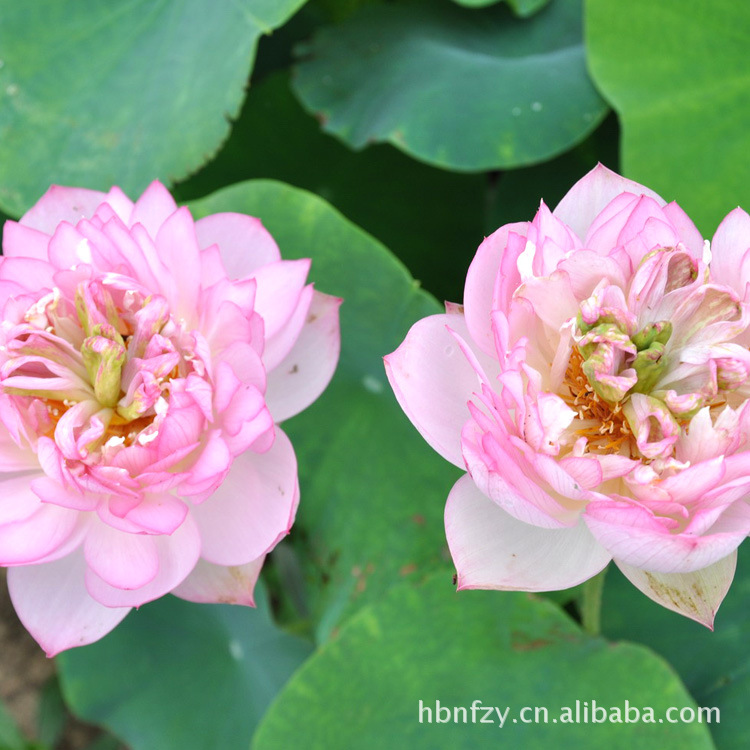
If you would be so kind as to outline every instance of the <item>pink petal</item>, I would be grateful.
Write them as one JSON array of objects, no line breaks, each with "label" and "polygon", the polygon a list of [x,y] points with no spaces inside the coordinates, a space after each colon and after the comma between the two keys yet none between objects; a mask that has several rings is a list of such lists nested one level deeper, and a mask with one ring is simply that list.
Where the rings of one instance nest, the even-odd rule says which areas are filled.
[{"label": "pink petal", "polygon": [[547,277],[540,277],[528,279],[518,290],[517,296],[527,300],[533,308],[535,314],[546,326],[550,328],[552,333],[558,335],[561,328],[570,318],[574,318],[578,312],[579,304],[574,294],[570,278],[566,272],[557,271]]},{"label": "pink petal", "polygon": [[[177,206],[168,190],[159,181],[154,181],[138,199],[133,209],[128,225],[141,224],[148,232],[151,237],[155,239],[162,226],[171,215],[177,211]],[[175,266],[170,266],[171,270],[176,271]]]},{"label": "pink petal", "polygon": [[53,235],[49,242],[48,251],[49,262],[56,269],[71,269],[82,263],[91,262],[91,248],[88,239],[74,226],[64,221],[55,228]]},{"label": "pink petal", "polygon": [[660,573],[688,573],[705,568],[731,554],[739,545],[750,531],[750,506],[743,502],[738,502],[728,507],[710,529],[701,535],[686,533],[672,533],[644,507],[615,501],[597,501],[589,504],[584,514],[586,522],[594,535],[619,563]]},{"label": "pink petal", "polygon": [[78,488],[65,486],[58,480],[47,476],[43,476],[32,480],[30,486],[35,495],[44,502],[79,511],[95,511],[100,501],[99,497],[90,493],[83,493]]},{"label": "pink petal", "polygon": [[557,267],[568,274],[573,292],[577,299],[584,300],[591,295],[596,286],[600,283],[602,279],[607,279],[611,284],[623,289],[627,286],[625,271],[614,256],[605,256],[590,250],[579,250],[565,259]]},{"label": "pink petal", "polygon": [[[315,316],[314,312],[309,309],[316,293],[311,283],[302,290],[296,308],[288,320],[274,336],[266,339],[262,357],[265,369],[269,372],[276,368],[290,352],[298,338],[308,318]],[[338,303],[342,303],[339,298]]]},{"label": "pink petal", "polygon": [[166,493],[159,494],[152,492],[145,496],[137,505],[127,512],[125,518],[145,530],[159,534],[172,534],[183,522],[188,512],[187,505],[181,500],[173,495]]},{"label": "pink petal", "polygon": [[448,498],[445,513],[446,536],[458,575],[458,588],[536,591],[548,591],[570,588],[593,576],[605,567],[611,558],[609,554],[597,543],[583,523],[564,529],[544,529],[517,521],[479,491],[470,476],[466,475],[455,484]]},{"label": "pink petal", "polygon": [[725,217],[719,226],[711,242],[712,259],[710,265],[712,281],[728,285],[737,291],[740,299],[744,299],[747,285],[750,281],[750,222],[750,216],[742,208],[736,208]]},{"label": "pink petal", "polygon": [[623,564],[619,560],[615,561],[622,572],[636,587],[654,601],[668,609],[688,617],[713,630],[713,624],[716,613],[728,590],[735,574],[737,552],[735,551],[706,568],[686,573],[665,573],[651,572]]},{"label": "pink petal", "polygon": [[[532,466],[516,452],[507,452],[500,443],[497,435],[487,434],[482,436],[474,422],[467,424],[463,432],[463,454],[466,466],[477,488],[506,512],[521,523],[541,528],[556,529],[576,526],[580,513],[581,503],[564,502],[562,498],[554,496],[548,491],[567,485],[567,489],[580,496],[580,488],[574,490],[574,480],[552,458],[535,455],[539,465],[545,457],[547,479],[538,474],[539,466]],[[555,481],[556,488],[549,487],[547,478]]]},{"label": "pink petal", "polygon": [[235,604],[255,607],[254,589],[265,559],[265,555],[242,566],[223,566],[215,565],[204,560],[200,560],[187,579],[170,593],[186,600],[201,603],[214,603]]},{"label": "pink petal", "polygon": [[74,225],[82,219],[92,217],[99,206],[108,200],[108,194],[102,192],[82,188],[66,187],[53,185],[20,220],[21,224],[51,235],[62,221],[66,221]]},{"label": "pink petal", "polygon": [[[21,486],[19,481],[15,487],[12,495],[5,495],[3,499],[4,503],[17,504],[23,515],[19,520],[11,521],[0,526],[0,565],[6,566],[31,563],[53,554],[57,548],[64,544],[74,531],[79,514],[75,511],[55,505],[44,504],[33,494],[29,485]],[[31,501],[39,506],[33,513],[27,515]],[[5,482],[2,488],[11,489],[9,483]]]},{"label": "pink petal", "polygon": [[198,297],[200,286],[200,273],[199,250],[195,233],[193,220],[187,208],[183,207],[173,212],[161,225],[156,236],[156,245],[159,257],[169,270],[169,277],[161,279],[163,286],[168,280],[170,289],[165,289],[165,295],[171,304],[173,315],[191,320],[197,317]]},{"label": "pink petal", "polygon": [[593,221],[609,202],[621,193],[628,192],[638,195],[645,195],[655,199],[661,206],[666,202],[653,191],[637,183],[620,176],[599,163],[569,190],[553,212],[555,216],[569,226],[581,239],[585,238]]},{"label": "pink petal", "polygon": [[385,358],[386,373],[397,399],[403,410],[428,443],[442,456],[460,468],[465,468],[461,447],[461,432],[470,415],[467,405],[473,394],[481,389],[480,378],[459,347],[449,328],[459,334],[467,343],[471,341],[465,322],[456,314],[442,314],[424,318],[413,325],[400,347]]},{"label": "pink petal", "polygon": [[201,557],[214,564],[228,566],[244,565],[271,550],[288,532],[293,522],[298,500],[297,467],[295,456],[289,438],[278,428],[274,444],[267,453],[259,454],[247,451],[236,458],[227,477],[213,495],[193,509],[192,513],[198,524],[202,543]]},{"label": "pink petal", "polygon": [[263,318],[265,334],[267,339],[277,334],[293,315],[305,285],[310,266],[309,258],[295,261],[278,261],[258,269],[251,274],[257,283],[255,302],[255,311]]},{"label": "pink petal", "polygon": [[105,581],[90,568],[87,569],[85,578],[88,591],[97,601],[109,607],[138,607],[145,603],[156,599],[171,591],[186,578],[195,566],[200,555],[200,538],[196,525],[189,515],[183,524],[170,536],[160,535],[152,537],[158,554],[158,571],[153,579],[145,585],[133,590],[125,590],[112,586]]},{"label": "pink petal", "polygon": [[704,246],[704,239],[692,221],[684,211],[677,203],[674,201],[663,207],[663,212],[667,217],[672,225],[677,231],[681,241],[686,247],[694,258],[701,260],[703,256]]},{"label": "pink petal", "polygon": [[48,257],[47,251],[50,239],[49,235],[11,220],[5,222],[3,229],[3,256],[8,257],[24,257],[47,261]]},{"label": "pink petal", "polygon": [[8,587],[15,610],[25,627],[50,657],[67,649],[95,642],[112,630],[129,612],[130,608],[111,608],[103,606],[90,597],[84,585],[85,562],[81,551],[54,562],[14,568],[8,571]]},{"label": "pink petal", "polygon": [[0,472],[8,472],[28,470],[34,470],[39,468],[39,461],[34,451],[29,448],[20,448],[7,430],[3,429],[0,432]]},{"label": "pink petal", "polygon": [[279,249],[269,232],[265,229],[259,219],[241,214],[233,213],[218,213],[199,219],[196,223],[196,231],[200,247],[205,249],[214,244],[219,246],[228,277],[232,279],[244,278],[263,266],[280,260]]},{"label": "pink petal", "polygon": [[109,584],[118,588],[127,589],[140,588],[153,580],[159,570],[159,561],[155,543],[152,536],[140,534],[129,534],[115,529],[103,523],[95,523],[89,530],[84,545],[84,553],[88,567]]},{"label": "pink petal", "polygon": [[498,274],[503,270],[510,278],[510,286],[515,289],[520,283],[521,279],[515,262],[506,265],[503,261],[507,254],[506,247],[511,233],[525,237],[528,230],[528,223],[516,223],[503,226],[485,239],[479,247],[467,273],[464,294],[464,308],[466,323],[471,339],[487,354],[495,356],[494,340],[491,324],[491,315]]},{"label": "pink petal", "polygon": [[180,494],[189,497],[195,502],[199,502],[219,486],[226,476],[232,463],[232,456],[226,443],[223,439],[218,430],[211,430],[204,441],[197,460],[190,468],[187,478],[180,486],[179,490]]},{"label": "pink petal", "polygon": [[52,289],[54,285],[54,280],[53,276],[54,270],[53,266],[45,260],[39,260],[34,258],[18,257],[1,257],[0,262],[0,280],[18,283],[24,290],[38,292],[43,289]]},{"label": "pink petal", "polygon": [[207,289],[217,283],[227,279],[227,275],[223,263],[220,250],[217,245],[210,245],[204,249],[201,244],[200,238],[196,232],[196,237],[201,248],[200,257],[201,267],[200,271],[201,281],[203,289]]},{"label": "pink petal", "polygon": [[42,507],[40,500],[30,489],[31,483],[42,476],[38,471],[34,473],[18,473],[1,475],[0,484],[0,529],[4,524],[12,523],[29,518]]},{"label": "pink petal", "polygon": [[280,422],[300,412],[316,400],[330,382],[337,366],[340,348],[339,307],[343,300],[315,291],[303,328],[290,351],[274,370],[268,373],[266,402],[275,421]]}]

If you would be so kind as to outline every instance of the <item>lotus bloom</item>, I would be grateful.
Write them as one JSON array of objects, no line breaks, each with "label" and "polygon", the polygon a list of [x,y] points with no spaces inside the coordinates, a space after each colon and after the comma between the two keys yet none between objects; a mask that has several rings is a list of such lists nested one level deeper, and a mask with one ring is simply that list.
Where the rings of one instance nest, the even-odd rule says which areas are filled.
[{"label": "lotus bloom", "polygon": [[299,412],[317,398],[332,376],[339,352],[338,300],[319,293],[306,283],[309,260],[281,261],[276,243],[256,218],[230,213],[212,215],[194,222],[187,208],[178,208],[164,186],[154,182],[134,205],[117,187],[106,193],[53,186],[20,221],[5,223],[0,277],[2,328],[0,344],[0,461],[2,492],[0,503],[0,565],[9,566],[8,587],[18,616],[49,655],[97,640],[116,626],[131,609],[170,592],[192,601],[252,604],[253,588],[265,555],[291,528],[298,501],[297,465],[292,445],[276,423]]},{"label": "lotus bloom", "polygon": [[654,601],[710,626],[735,571],[736,549],[750,530],[750,329],[750,216],[738,208],[724,219],[709,245],[677,204],[667,203],[652,191],[598,166],[570,190],[553,213],[542,203],[533,222],[505,225],[483,241],[467,273],[463,307],[448,304],[446,313],[417,321],[398,350],[385,359],[389,380],[403,409],[430,445],[445,458],[468,471],[451,490],[445,512],[447,538],[462,588],[538,591],[569,588],[599,573],[612,558],[627,578]]}]

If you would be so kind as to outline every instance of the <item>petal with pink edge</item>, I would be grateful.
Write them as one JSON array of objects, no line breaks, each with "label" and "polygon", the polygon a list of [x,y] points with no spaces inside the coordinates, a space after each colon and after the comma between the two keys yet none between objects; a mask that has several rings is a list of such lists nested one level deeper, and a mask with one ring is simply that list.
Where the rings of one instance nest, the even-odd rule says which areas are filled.
[{"label": "petal with pink edge", "polygon": [[299,495],[296,458],[291,443],[282,430],[278,429],[273,447],[262,455],[247,451],[236,458],[227,477],[214,494],[191,511],[199,526],[202,545],[201,558],[218,565],[231,566],[244,565],[270,551],[288,532],[293,522]]},{"label": "petal with pink edge", "polygon": [[703,256],[704,248],[704,239],[694,223],[679,205],[674,201],[663,207],[663,212],[667,217],[672,225],[677,231],[681,241],[686,247],[694,258],[701,260]]},{"label": "petal with pink edge", "polygon": [[712,258],[710,266],[712,280],[730,286],[737,291],[741,299],[745,298],[746,286],[750,281],[750,222],[750,216],[742,208],[736,208],[729,213],[720,224],[711,242],[711,248]]},{"label": "petal with pink edge", "polygon": [[[177,205],[168,190],[159,181],[154,181],[138,199],[133,209],[128,225],[141,224],[147,231],[151,237],[155,239],[161,227],[170,215],[177,211]],[[169,266],[174,270],[174,266]]]},{"label": "petal with pink edge", "polygon": [[403,410],[428,443],[443,457],[460,468],[465,468],[461,447],[461,432],[470,415],[467,405],[474,393],[480,391],[481,385],[479,376],[460,348],[450,330],[453,330],[467,342],[471,341],[465,322],[456,314],[432,315],[415,323],[398,349],[385,357],[386,372],[395,395]]},{"label": "petal with pink edge", "polygon": [[117,626],[129,612],[130,608],[109,608],[95,601],[88,593],[84,584],[85,562],[81,551],[54,562],[13,568],[8,571],[8,587],[15,610],[25,627],[50,657],[70,648],[89,644],[98,640]]},{"label": "petal with pink edge", "polygon": [[255,311],[263,318],[265,335],[267,339],[277,334],[290,319],[298,305],[299,300],[305,286],[311,263],[309,259],[290,261],[279,261],[256,270],[251,277],[256,280]]},{"label": "petal with pink edge", "polygon": [[509,285],[514,289],[520,284],[521,278],[515,263],[511,263],[509,268],[504,268],[503,260],[507,255],[506,251],[509,235],[513,233],[525,237],[529,227],[529,223],[516,223],[503,226],[485,239],[479,247],[467,273],[464,291],[464,309],[467,327],[472,339],[483,352],[496,357],[491,321],[497,276],[503,269],[506,274],[516,277]]},{"label": "petal with pink edge", "polygon": [[339,308],[343,300],[315,291],[305,322],[293,347],[275,369],[268,373],[266,396],[266,402],[275,422],[280,422],[300,412],[316,400],[330,382],[337,366],[340,348]]},{"label": "petal with pink edge", "polygon": [[470,476],[466,475],[455,484],[449,495],[445,512],[446,537],[458,574],[458,588],[536,591],[558,590],[572,587],[595,575],[607,565],[612,557],[596,541],[582,522],[572,528],[556,529],[541,528],[517,521],[479,491]]},{"label": "petal with pink edge", "polygon": [[238,566],[223,566],[215,565],[204,560],[200,560],[187,579],[170,593],[186,600],[201,603],[214,603],[235,604],[255,607],[254,589],[265,559],[265,555],[246,564]]},{"label": "petal with pink edge", "polygon": [[222,259],[228,276],[232,280],[245,278],[261,267],[280,260],[280,253],[276,243],[259,219],[241,214],[228,212],[215,214],[199,219],[196,223],[196,229],[199,245],[203,250],[213,244],[219,245]]},{"label": "petal with pink edge", "polygon": [[[164,288],[165,294],[172,306],[172,312],[188,320],[197,317],[199,291],[201,282],[200,273],[199,251],[192,218],[187,208],[183,207],[173,212],[160,227],[156,237],[156,245],[160,260],[170,269],[169,282],[169,289]],[[168,279],[161,278],[163,284]]]},{"label": "petal with pink edge", "polygon": [[40,231],[10,220],[4,223],[2,240],[3,246],[3,256],[8,257],[24,257],[47,261],[48,257],[47,251],[50,239],[49,235]]},{"label": "petal with pink edge", "polygon": [[139,526],[146,531],[162,534],[172,534],[183,522],[188,512],[187,506],[183,501],[171,494],[151,492],[145,495],[141,501],[126,514],[127,520]]},{"label": "petal with pink edge", "polygon": [[566,224],[583,240],[594,220],[609,202],[621,193],[628,192],[638,195],[645,195],[655,199],[662,207],[666,202],[653,191],[640,184],[622,177],[599,163],[598,165],[577,182],[563,198],[553,212],[555,216]]},{"label": "petal with pink edge", "polygon": [[[43,503],[34,496],[34,500],[39,504],[39,509],[26,518],[0,526],[0,565],[6,566],[32,563],[54,553],[56,549],[63,545],[75,530],[79,515],[77,511]],[[27,488],[27,492],[31,495],[31,489]]]},{"label": "petal with pink edge", "polygon": [[154,579],[159,569],[159,559],[154,538],[144,534],[132,534],[117,530],[103,523],[94,523],[90,528],[84,543],[84,553],[88,567],[109,584],[121,589],[134,589],[142,587]]},{"label": "petal with pink edge", "polygon": [[713,630],[713,624],[716,613],[728,590],[734,576],[736,566],[737,552],[734,552],[703,569],[688,573],[665,573],[651,572],[623,564],[615,559],[616,564],[631,583],[647,596],[664,607],[694,620]]},{"label": "petal with pink edge", "polygon": [[121,589],[109,584],[89,567],[85,576],[86,586],[91,596],[104,605],[110,607],[136,607],[165,595],[182,582],[194,568],[200,553],[200,538],[196,525],[189,514],[182,525],[171,535],[159,535],[152,537],[158,556],[158,572],[148,583],[136,589],[130,590]]},{"label": "petal with pink edge", "polygon": [[3,525],[27,519],[42,507],[40,500],[30,489],[32,482],[43,476],[37,471],[36,473],[24,472],[0,474],[0,529]]},{"label": "petal with pink edge", "polygon": [[0,472],[10,472],[28,470],[39,470],[39,461],[35,453],[29,448],[21,448],[12,438],[9,432],[4,429],[0,432]]},{"label": "petal with pink edge", "polygon": [[99,205],[107,201],[108,195],[102,192],[82,188],[66,187],[53,185],[20,220],[21,224],[51,235],[62,221],[66,221],[74,225],[82,219],[92,217]]},{"label": "petal with pink edge", "polygon": [[619,563],[660,573],[688,573],[705,568],[731,554],[750,532],[750,506],[741,501],[729,506],[704,534],[672,533],[645,507],[629,503],[614,501],[597,501],[589,504],[584,513],[584,519],[594,535]]},{"label": "petal with pink edge", "polygon": [[52,289],[54,285],[54,268],[48,261],[33,258],[19,257],[2,257],[0,261],[0,280],[16,283],[26,291],[37,292],[42,289]]},{"label": "petal with pink edge", "polygon": [[315,294],[320,294],[315,291],[311,283],[302,290],[295,310],[287,321],[276,334],[266,339],[262,359],[266,371],[270,372],[277,367],[289,353],[294,346],[308,318],[317,317],[315,312],[310,310]]}]

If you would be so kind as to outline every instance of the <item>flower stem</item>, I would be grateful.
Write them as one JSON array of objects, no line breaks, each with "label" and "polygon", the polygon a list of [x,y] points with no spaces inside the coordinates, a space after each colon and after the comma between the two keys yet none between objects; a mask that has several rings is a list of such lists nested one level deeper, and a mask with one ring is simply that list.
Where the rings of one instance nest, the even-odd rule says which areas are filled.
[{"label": "flower stem", "polygon": [[596,636],[600,634],[601,628],[601,606],[602,596],[607,567],[602,570],[583,584],[579,601],[579,609],[581,617],[582,628],[591,635]]}]

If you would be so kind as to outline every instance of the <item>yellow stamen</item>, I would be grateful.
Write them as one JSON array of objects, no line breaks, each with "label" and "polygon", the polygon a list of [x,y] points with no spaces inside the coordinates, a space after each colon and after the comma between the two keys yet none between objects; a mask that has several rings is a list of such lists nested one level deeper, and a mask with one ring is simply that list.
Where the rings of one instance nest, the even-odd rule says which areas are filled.
[{"label": "yellow stamen", "polygon": [[583,358],[578,349],[573,348],[560,395],[563,399],[578,415],[578,419],[586,425],[574,431],[577,436],[587,438],[587,450],[592,453],[605,454],[629,453],[632,458],[637,456],[636,444],[619,402],[613,406],[599,397],[594,391],[582,369]]}]

